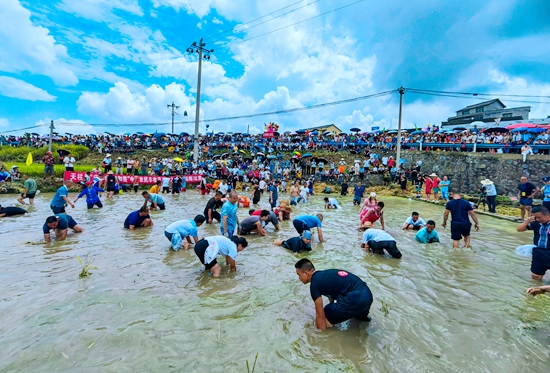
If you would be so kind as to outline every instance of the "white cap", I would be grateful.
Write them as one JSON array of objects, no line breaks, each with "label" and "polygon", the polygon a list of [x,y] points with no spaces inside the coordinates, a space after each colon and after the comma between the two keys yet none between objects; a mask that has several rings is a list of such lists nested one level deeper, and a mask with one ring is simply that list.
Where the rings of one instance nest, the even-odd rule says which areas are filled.
[{"label": "white cap", "polygon": [[370,195],[371,198],[374,198],[378,195],[374,192],[371,192]]}]

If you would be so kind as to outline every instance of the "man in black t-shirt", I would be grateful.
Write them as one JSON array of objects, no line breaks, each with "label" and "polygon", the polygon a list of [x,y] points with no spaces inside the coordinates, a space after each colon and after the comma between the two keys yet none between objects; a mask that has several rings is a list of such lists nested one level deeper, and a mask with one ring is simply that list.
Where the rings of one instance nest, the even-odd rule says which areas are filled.
[{"label": "man in black t-shirt", "polygon": [[217,191],[215,195],[209,201],[206,206],[204,211],[204,215],[206,219],[207,224],[212,224],[213,220],[221,221],[221,217],[219,212],[215,211],[222,207],[223,203],[222,199],[223,195],[220,191]]},{"label": "man in black t-shirt", "polygon": [[472,217],[475,223],[475,228],[477,232],[479,229],[479,223],[476,215],[470,203],[466,200],[462,199],[458,189],[452,189],[452,198],[446,205],[442,225],[444,229],[450,212],[451,216],[451,237],[453,240],[453,248],[458,248],[461,239],[464,237],[464,247],[470,247],[470,237],[471,223],[469,217]]},{"label": "man in black t-shirt", "polygon": [[[300,260],[295,264],[296,272],[300,280],[305,284],[310,283],[310,293],[315,305],[316,313],[316,317],[315,324],[318,329],[323,330],[336,324],[355,318],[365,321],[371,321],[368,316],[373,300],[372,294],[366,283],[356,276],[344,270],[333,269],[317,271],[311,261],[305,258]],[[330,303],[323,307],[322,295],[329,298]]]},{"label": "man in black t-shirt", "polygon": [[521,215],[521,219],[525,221],[525,212],[527,211],[529,217],[532,208],[534,195],[536,194],[538,190],[536,186],[531,183],[527,182],[527,177],[522,176],[520,180],[520,184],[518,186],[518,196],[520,204]]},{"label": "man in black t-shirt", "polygon": [[534,238],[533,242],[534,246],[532,253],[532,263],[531,265],[532,279],[538,280],[542,280],[547,270],[550,270],[550,213],[548,209],[542,206],[535,206],[532,211],[532,216],[530,217],[517,228],[517,232],[523,232],[527,230],[532,230],[534,233]]},{"label": "man in black t-shirt", "polygon": [[0,217],[6,217],[18,215],[23,215],[29,212],[25,211],[27,210],[17,207],[4,207],[0,206]]}]

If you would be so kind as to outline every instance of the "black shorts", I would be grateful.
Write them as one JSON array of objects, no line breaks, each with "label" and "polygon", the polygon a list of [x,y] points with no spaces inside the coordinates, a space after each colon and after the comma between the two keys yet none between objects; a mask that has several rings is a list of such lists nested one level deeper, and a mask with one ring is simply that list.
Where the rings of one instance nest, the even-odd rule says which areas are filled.
[{"label": "black shorts", "polygon": [[[216,220],[221,221],[221,217],[219,212],[215,211],[211,211],[211,214],[212,220]],[[204,211],[204,215],[208,222],[208,211]]]},{"label": "black shorts", "polygon": [[252,232],[252,231],[257,229],[257,225],[256,224],[246,223],[241,223],[241,234],[246,234]]},{"label": "black shorts", "polygon": [[299,234],[301,235],[305,230],[310,230],[310,229],[306,223],[300,220],[295,220],[297,219],[293,220],[293,225],[298,233]]},{"label": "black shorts", "polygon": [[157,206],[158,206],[160,210],[165,210],[165,203],[161,203],[163,204],[157,204]]},{"label": "black shorts", "polygon": [[457,223],[451,222],[451,238],[456,241],[461,240],[463,236],[464,237],[470,236],[471,228],[472,224],[470,223]]},{"label": "black shorts", "polygon": [[87,203],[87,209],[91,209],[95,206],[100,207],[98,208],[102,208],[103,206],[101,201],[97,201],[96,203],[90,204],[92,203]]},{"label": "black shorts", "polygon": [[204,257],[206,250],[209,246],[209,242],[205,239],[201,239],[200,241],[195,244],[194,249],[195,252],[201,262],[205,266],[205,270],[208,270],[212,268],[217,264],[217,260],[215,259],[210,263],[205,265],[204,261]]},{"label": "black shorts", "polygon": [[107,192],[114,192],[117,190],[113,187],[109,187],[105,190],[107,190]]},{"label": "black shorts", "polygon": [[337,324],[348,320],[352,318],[356,318],[365,321],[369,320],[368,316],[373,300],[372,294],[368,286],[364,286],[340,297],[334,302],[327,304],[324,309],[327,320],[332,324]]},{"label": "black shorts", "polygon": [[35,193],[28,193],[27,192],[26,197],[24,197],[24,195],[22,192],[21,197],[23,197],[24,198],[34,199],[35,197]]},{"label": "black shorts", "polygon": [[412,226],[412,230],[419,230],[423,227],[418,225],[419,226],[417,226],[410,224],[406,227],[408,228]]},{"label": "black shorts", "polygon": [[56,206],[50,205],[50,207],[55,215],[56,214],[66,213],[65,206],[60,207]]},{"label": "black shorts", "polygon": [[79,224],[73,219],[73,218],[69,216],[68,228],[72,229],[77,225]]},{"label": "black shorts", "polygon": [[371,251],[376,254],[384,254],[385,249],[392,257],[397,258],[401,258],[402,256],[396,245],[396,241],[368,241],[367,243]]},{"label": "black shorts", "polygon": [[542,248],[537,247],[533,248],[532,257],[531,272],[537,275],[544,276],[547,270],[550,270],[550,250]]}]

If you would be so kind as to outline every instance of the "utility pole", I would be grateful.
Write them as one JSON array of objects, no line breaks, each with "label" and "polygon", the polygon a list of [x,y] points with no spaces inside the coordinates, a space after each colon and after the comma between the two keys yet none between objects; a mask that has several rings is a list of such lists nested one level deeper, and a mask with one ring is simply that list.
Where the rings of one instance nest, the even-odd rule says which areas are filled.
[{"label": "utility pole", "polygon": [[174,132],[174,123],[175,109],[181,108],[179,107],[181,106],[176,106],[173,101],[171,105],[167,105],[168,108],[172,107],[172,135]]},{"label": "utility pole", "polygon": [[187,50],[188,53],[199,53],[198,64],[197,92],[196,105],[195,130],[194,153],[194,161],[197,162],[199,158],[198,145],[199,147],[199,127],[200,105],[201,80],[202,60],[210,60],[210,54],[214,52],[214,50],[208,50],[204,48],[206,45],[201,38],[198,44],[194,41],[192,44]]},{"label": "utility pole", "polygon": [[399,171],[400,166],[401,150],[401,141],[402,135],[401,137],[402,117],[402,112],[403,96],[405,92],[405,88],[401,86],[398,90],[398,91],[400,95],[399,114],[398,127],[397,142],[396,159],[396,166]]},{"label": "utility pole", "polygon": [[52,149],[52,144],[53,130],[55,129],[54,125],[54,121],[52,120],[51,119],[51,124],[49,128],[50,129],[49,140],[49,150],[51,153]]}]

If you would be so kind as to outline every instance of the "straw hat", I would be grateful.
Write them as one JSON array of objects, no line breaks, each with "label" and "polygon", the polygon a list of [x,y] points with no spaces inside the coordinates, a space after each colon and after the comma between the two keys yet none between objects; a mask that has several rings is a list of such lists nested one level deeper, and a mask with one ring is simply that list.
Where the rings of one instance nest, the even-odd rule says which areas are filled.
[{"label": "straw hat", "polygon": [[111,154],[107,154],[106,156],[107,158],[111,157]]},{"label": "straw hat", "polygon": [[371,192],[370,195],[371,198],[376,198],[377,196],[378,195],[374,192]]},{"label": "straw hat", "polygon": [[114,174],[112,170],[111,170],[107,173],[110,175]]},{"label": "straw hat", "polygon": [[435,173],[433,173],[428,176],[432,177],[437,177],[437,174]]},{"label": "straw hat", "polygon": [[494,182],[489,179],[485,179],[481,181],[481,184],[484,185],[489,185],[494,184],[492,183]]}]

